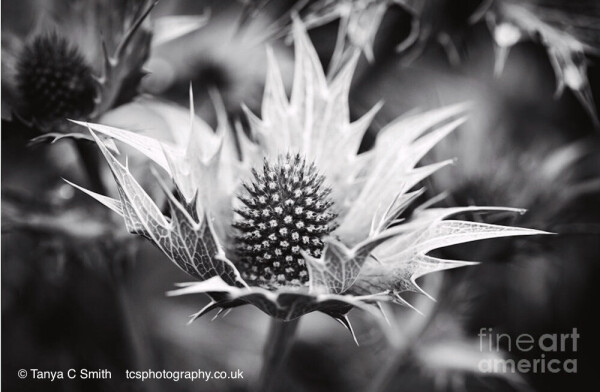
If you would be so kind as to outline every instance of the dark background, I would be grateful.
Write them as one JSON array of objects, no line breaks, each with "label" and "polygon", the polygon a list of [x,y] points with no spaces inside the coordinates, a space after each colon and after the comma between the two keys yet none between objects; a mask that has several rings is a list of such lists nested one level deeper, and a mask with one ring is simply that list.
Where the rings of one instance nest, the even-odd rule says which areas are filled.
[{"label": "dark background", "polygon": [[[471,25],[465,22],[479,1],[431,1],[422,21],[434,34],[443,30],[456,40],[461,62],[452,65],[445,51],[433,38],[424,41],[421,48],[397,53],[394,48],[407,37],[413,16],[399,5],[387,11],[374,44],[375,62],[360,61],[350,97],[353,118],[357,118],[382,99],[385,103],[362,146],[369,149],[374,133],[393,119],[415,108],[423,110],[466,100],[475,103],[471,120],[442,143],[427,159],[457,157],[457,163],[429,179],[425,199],[448,190],[444,205],[493,205],[526,208],[529,212],[506,223],[559,233],[552,237],[487,241],[440,251],[459,259],[484,261],[481,265],[445,273],[434,305],[414,296],[406,297],[418,307],[432,309],[416,339],[399,355],[391,348],[376,322],[357,311],[351,314],[361,347],[335,322],[315,313],[305,317],[285,371],[277,377],[280,391],[367,391],[383,367],[392,366],[387,390],[415,391],[459,389],[478,391],[587,389],[597,383],[597,308],[600,255],[600,131],[571,90],[555,98],[556,79],[545,46],[535,40],[517,44],[510,53],[503,74],[494,78],[494,45],[485,20]],[[207,303],[204,297],[165,298],[165,292],[190,279],[145,240],[132,238],[124,244],[105,241],[72,242],[65,234],[6,225],[5,214],[16,213],[29,219],[70,210],[81,212],[72,225],[84,225],[104,213],[90,199],[69,191],[60,177],[75,178],[80,170],[70,142],[27,148],[28,135],[2,122],[2,386],[9,391],[248,390],[260,367],[262,346],[268,327],[268,317],[252,307],[235,309],[228,317],[211,322],[208,315],[187,327],[187,317]],[[148,78],[141,88],[187,106],[187,87],[192,80],[199,114],[214,125],[207,89],[216,86],[222,94],[232,121],[241,120],[240,103],[245,102],[256,112],[260,107],[265,67],[264,48],[244,40],[258,39],[262,30],[288,9],[292,2],[272,2],[238,32],[241,2],[161,1],[152,15],[195,14],[211,7],[211,19],[207,26],[152,56],[175,59],[176,77],[162,84],[160,71]],[[476,338],[481,327],[511,334],[569,333],[576,327],[581,336],[577,353],[564,353],[565,358],[578,358],[578,374],[534,374],[515,381],[514,377],[487,377],[457,365],[464,356],[460,343]],[[124,369],[244,370],[245,380],[202,382],[124,382]],[[59,382],[18,380],[17,369],[112,369],[112,379],[95,382],[71,381]],[[32,13],[41,11],[43,1],[2,1],[2,29],[31,30]],[[310,31],[324,65],[329,61],[337,29],[335,22]],[[292,49],[279,39],[272,42],[288,78],[291,74]],[[594,98],[600,97],[598,58],[590,54],[588,77]],[[394,306],[391,311],[400,324],[415,317],[411,310]],[[583,153],[573,162],[556,153],[571,146]],[[552,2],[558,11],[570,16],[576,2]],[[513,354],[538,359],[541,351]],[[391,333],[403,335],[403,327]]]}]

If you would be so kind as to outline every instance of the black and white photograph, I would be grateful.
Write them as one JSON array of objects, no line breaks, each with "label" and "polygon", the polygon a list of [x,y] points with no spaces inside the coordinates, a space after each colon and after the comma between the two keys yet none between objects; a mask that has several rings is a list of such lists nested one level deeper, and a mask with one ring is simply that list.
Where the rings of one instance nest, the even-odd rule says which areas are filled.
[{"label": "black and white photograph", "polygon": [[1,390],[9,392],[503,392],[590,391],[600,386],[600,319],[600,0],[1,0]]}]

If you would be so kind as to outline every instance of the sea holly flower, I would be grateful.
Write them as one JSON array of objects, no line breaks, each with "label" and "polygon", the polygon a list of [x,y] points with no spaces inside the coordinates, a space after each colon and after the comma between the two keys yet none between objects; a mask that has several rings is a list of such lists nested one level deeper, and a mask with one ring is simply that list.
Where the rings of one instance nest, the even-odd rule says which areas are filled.
[{"label": "sea holly flower", "polygon": [[40,15],[37,27],[24,38],[7,31],[8,37],[3,42],[3,85],[8,88],[11,110],[20,118],[42,130],[53,130],[67,118],[92,119],[105,112],[119,102],[127,99],[124,94],[132,95],[129,88],[134,90],[143,74],[142,68],[150,49],[151,34],[146,17],[152,8],[152,2],[121,1],[117,6],[103,1],[83,2],[52,1],[48,5],[48,12]]},{"label": "sea holly flower", "polygon": [[111,2],[104,0],[82,1],[53,0],[46,3],[46,10],[37,16],[34,29],[24,35],[3,28],[2,59],[3,119],[10,119],[14,116],[30,127],[43,132],[64,132],[69,130],[68,118],[94,120],[113,108],[129,101],[137,95],[140,81],[145,74],[143,67],[148,58],[151,47],[164,44],[205,24],[206,17],[185,17],[169,16],[156,20],[154,30],[148,16],[157,2],[130,0]]},{"label": "sea holly flower", "polygon": [[[222,120],[215,134],[192,113],[188,142],[182,145],[164,142],[124,130],[97,124],[78,122],[88,128],[110,166],[119,190],[119,199],[114,199],[80,188],[123,217],[130,232],[144,236],[155,244],[180,268],[199,281],[184,284],[171,295],[206,293],[213,301],[193,316],[193,320],[213,309],[223,310],[250,303],[274,318],[290,321],[312,311],[320,311],[333,317],[350,329],[347,314],[354,306],[371,311],[379,300],[408,305],[399,295],[406,291],[422,291],[414,280],[424,274],[471,264],[467,262],[441,259],[427,254],[433,249],[476,240],[508,236],[541,234],[536,230],[446,219],[465,211],[510,210],[498,208],[418,208],[411,214],[404,213],[422,192],[416,186],[422,180],[452,162],[446,161],[416,168],[417,163],[440,140],[464,121],[465,105],[455,105],[399,119],[380,130],[375,147],[358,155],[359,145],[380,104],[354,122],[349,121],[348,93],[353,72],[359,55],[358,50],[332,80],[328,81],[302,23],[295,20],[293,33],[295,45],[295,71],[291,99],[287,97],[276,61],[268,50],[268,70],[261,119],[247,110],[251,135],[239,131],[236,144],[227,129],[223,110],[218,108]],[[157,178],[167,195],[168,215],[164,214],[97,134],[131,145],[146,155],[168,174],[175,186],[174,194],[157,173]]]}]

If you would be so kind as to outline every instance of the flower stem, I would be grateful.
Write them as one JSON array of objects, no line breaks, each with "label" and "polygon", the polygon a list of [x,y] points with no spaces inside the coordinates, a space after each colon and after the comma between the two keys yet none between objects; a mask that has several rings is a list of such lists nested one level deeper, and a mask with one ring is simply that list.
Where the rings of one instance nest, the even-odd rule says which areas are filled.
[{"label": "flower stem", "polygon": [[[116,294],[121,313],[126,342],[128,346],[130,356],[131,367],[135,369],[146,369],[152,367],[152,357],[150,348],[149,348],[142,322],[138,319],[136,306],[133,300],[131,291],[122,276],[115,283]],[[148,392],[155,390],[155,386],[151,383],[145,386],[144,390]]]},{"label": "flower stem", "polygon": [[[433,324],[436,312],[439,308],[439,304],[423,296],[420,300],[417,307],[423,310],[423,315],[415,313],[413,317],[405,321],[405,325],[401,334],[391,341],[392,351],[391,356],[381,363],[384,364],[381,369],[373,378],[367,390],[377,392],[384,392],[392,389],[391,385],[399,370],[411,360],[410,352],[414,346],[422,337]],[[429,276],[430,286],[428,292],[433,293],[436,297],[441,291],[443,280],[443,274]]]},{"label": "flower stem", "polygon": [[88,177],[90,190],[101,194],[105,194],[106,190],[101,177],[101,160],[97,147],[88,143],[76,143],[76,148],[82,162],[85,171]]},{"label": "flower stem", "polygon": [[261,371],[256,389],[257,392],[267,392],[271,391],[274,385],[274,381],[278,378],[292,346],[299,323],[299,319],[288,321],[283,321],[272,318],[270,327],[265,344],[264,351],[263,367]]},{"label": "flower stem", "polygon": [[384,364],[381,370],[375,376],[369,386],[369,391],[379,392],[383,392],[387,391],[389,387],[401,366],[407,359],[407,355],[409,352],[409,345],[407,344],[398,348]]}]

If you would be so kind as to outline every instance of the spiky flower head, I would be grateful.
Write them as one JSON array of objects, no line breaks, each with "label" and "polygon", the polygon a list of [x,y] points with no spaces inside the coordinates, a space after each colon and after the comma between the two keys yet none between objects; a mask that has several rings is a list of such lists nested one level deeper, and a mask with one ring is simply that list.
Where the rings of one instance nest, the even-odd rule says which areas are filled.
[{"label": "spiky flower head", "polygon": [[43,36],[38,36],[24,48],[18,63],[17,83],[23,99],[28,117],[33,117],[45,122],[66,118],[79,118],[87,116],[94,109],[94,101],[96,94],[96,87],[91,68],[81,53],[64,38],[56,34],[51,34]]},{"label": "spiky flower head", "polygon": [[293,156],[288,154],[279,156],[274,164],[265,159],[262,174],[252,169],[253,181],[249,184],[243,184],[246,193],[237,197],[245,206],[235,211],[239,218],[233,225],[237,231],[234,236],[236,251],[243,280],[265,288],[285,286],[299,286],[308,284],[308,272],[302,251],[312,257],[320,257],[324,244],[321,239],[332,231],[335,214],[330,210],[334,203],[328,196],[332,190],[324,185],[325,178],[318,174],[315,164],[307,164],[300,154]]},{"label": "spiky flower head", "polygon": [[20,120],[36,130],[65,132],[68,128],[65,119],[96,120],[111,109],[129,101],[137,95],[139,84],[145,73],[142,68],[148,58],[151,48],[167,44],[177,38],[201,27],[206,23],[206,16],[168,16],[159,18],[150,23],[148,15],[157,2],[149,0],[125,0],[116,2],[105,0],[50,0],[45,3],[40,13],[32,18],[36,27],[24,36],[8,29],[3,29],[2,50],[2,77],[3,99],[2,118],[11,120],[14,114]]},{"label": "spiky flower head", "polygon": [[10,31],[2,32],[8,35],[3,41],[3,88],[7,89],[9,100],[3,101],[21,120],[43,131],[49,131],[65,129],[65,118],[92,119],[97,118],[111,108],[133,97],[142,74],[142,67],[149,54],[151,38],[147,17],[153,5],[150,1],[136,1],[130,0],[114,3],[103,0],[85,1],[52,0],[47,3],[45,12],[40,14],[33,30],[23,37]]},{"label": "spiky flower head", "polygon": [[[403,221],[397,219],[422,192],[413,189],[420,181],[451,161],[414,168],[423,156],[441,139],[464,121],[465,105],[452,106],[400,119],[382,129],[374,148],[358,155],[359,144],[380,104],[355,122],[349,121],[348,90],[359,53],[354,54],[329,83],[303,25],[297,20],[294,25],[295,72],[291,98],[287,98],[276,62],[268,50],[268,70],[261,119],[246,110],[251,128],[250,139],[241,131],[235,144],[223,120],[215,133],[193,115],[191,130],[184,145],[170,144],[124,130],[85,122],[110,165],[119,189],[119,200],[83,190],[124,217],[128,229],[151,240],[178,266],[200,282],[186,283],[171,294],[207,293],[213,301],[195,315],[194,319],[213,309],[225,309],[252,303],[270,316],[289,321],[315,310],[326,313],[349,327],[346,315],[353,306],[372,311],[374,302],[385,300],[407,305],[399,294],[405,291],[422,292],[414,279],[428,273],[466,265],[470,263],[432,257],[427,252],[441,247],[482,239],[507,236],[540,234],[533,230],[446,219],[461,212],[496,208],[418,208]],[[166,217],[96,133],[129,144],[148,156],[170,176],[175,185],[176,197],[157,175],[167,195],[170,214]]]}]

